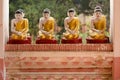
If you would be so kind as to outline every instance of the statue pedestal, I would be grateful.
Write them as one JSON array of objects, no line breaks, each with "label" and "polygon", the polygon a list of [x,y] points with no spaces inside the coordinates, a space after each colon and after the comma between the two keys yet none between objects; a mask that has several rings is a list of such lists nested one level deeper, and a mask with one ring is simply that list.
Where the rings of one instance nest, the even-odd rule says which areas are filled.
[{"label": "statue pedestal", "polygon": [[73,39],[69,40],[63,39],[62,38],[61,43],[66,44],[75,44],[82,43],[82,39],[80,38],[78,39]]},{"label": "statue pedestal", "polygon": [[9,39],[10,40],[6,43],[8,44],[31,44],[31,37],[29,37],[25,40],[21,40]]},{"label": "statue pedestal", "polygon": [[87,43],[99,43],[97,44],[104,43],[109,43],[109,38],[104,38],[106,39],[86,39],[87,41]]},{"label": "statue pedestal", "polygon": [[57,44],[57,40],[53,39],[53,40],[41,39],[37,39],[36,42],[36,44]]}]

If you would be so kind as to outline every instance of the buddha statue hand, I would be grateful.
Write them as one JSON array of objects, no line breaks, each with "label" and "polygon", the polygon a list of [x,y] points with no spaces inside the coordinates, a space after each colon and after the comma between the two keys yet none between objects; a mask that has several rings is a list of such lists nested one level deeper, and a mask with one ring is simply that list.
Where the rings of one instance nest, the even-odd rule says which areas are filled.
[{"label": "buddha statue hand", "polygon": [[71,34],[75,34],[74,31],[73,31],[69,29],[68,33],[69,32]]},{"label": "buddha statue hand", "polygon": [[46,35],[49,35],[49,32],[43,30],[42,33]]},{"label": "buddha statue hand", "polygon": [[74,30],[73,32],[72,30],[71,34],[75,34]]},{"label": "buddha statue hand", "polygon": [[17,32],[17,35],[21,36],[22,34],[22,32]]},{"label": "buddha statue hand", "polygon": [[92,31],[95,32],[100,33],[100,30],[99,30],[92,28]]}]

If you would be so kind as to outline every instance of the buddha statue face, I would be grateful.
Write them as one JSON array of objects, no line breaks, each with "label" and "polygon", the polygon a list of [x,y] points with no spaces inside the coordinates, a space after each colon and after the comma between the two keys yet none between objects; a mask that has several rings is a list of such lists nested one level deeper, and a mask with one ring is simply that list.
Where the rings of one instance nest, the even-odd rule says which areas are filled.
[{"label": "buddha statue face", "polygon": [[70,17],[74,17],[75,16],[75,12],[68,12],[68,16]]},{"label": "buddha statue face", "polygon": [[70,17],[74,17],[76,13],[74,9],[72,8],[68,10],[67,15]]},{"label": "buddha statue face", "polygon": [[43,13],[43,17],[48,18],[49,18],[50,14],[48,13]]},{"label": "buddha statue face", "polygon": [[49,18],[50,17],[50,13],[51,13],[49,9],[47,8],[43,10],[43,17],[45,18]]},{"label": "buddha statue face", "polygon": [[21,20],[24,16],[25,15],[23,10],[22,9],[18,9],[15,13],[15,17],[16,19]]},{"label": "buddha statue face", "polygon": [[102,14],[102,10],[100,6],[96,6],[94,10],[94,14],[96,18],[100,18]]},{"label": "buddha statue face", "polygon": [[96,18],[100,18],[102,14],[101,12],[95,12],[95,14],[94,14]]},{"label": "buddha statue face", "polygon": [[19,20],[20,20],[25,16],[22,14],[15,14],[15,18]]}]

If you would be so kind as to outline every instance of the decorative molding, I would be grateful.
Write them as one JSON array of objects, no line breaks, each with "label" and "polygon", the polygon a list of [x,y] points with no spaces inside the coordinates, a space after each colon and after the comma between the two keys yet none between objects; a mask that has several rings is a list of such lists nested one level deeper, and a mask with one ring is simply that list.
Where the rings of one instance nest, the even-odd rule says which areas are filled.
[{"label": "decorative molding", "polygon": [[[106,52],[100,51],[62,51],[16,51],[19,49],[15,48],[14,49],[14,51],[6,51],[5,54],[5,62],[7,74],[7,80],[13,79],[18,80],[39,80],[111,80],[112,76],[112,72],[113,56],[113,52],[105,51]],[[19,45],[11,45],[8,47],[12,46],[13,47],[17,46]],[[20,45],[18,46],[22,46],[23,45]]]}]

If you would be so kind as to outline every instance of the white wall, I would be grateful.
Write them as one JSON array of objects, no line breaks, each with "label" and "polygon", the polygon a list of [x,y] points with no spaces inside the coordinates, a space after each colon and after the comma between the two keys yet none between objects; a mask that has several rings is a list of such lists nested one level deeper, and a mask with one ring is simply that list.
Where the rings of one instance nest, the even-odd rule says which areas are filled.
[{"label": "white wall", "polygon": [[4,33],[5,37],[4,35],[5,43],[8,41],[9,37],[9,0],[2,0],[4,1],[3,4],[4,7],[3,12],[4,12],[3,17],[3,22],[4,26],[3,24],[4,28],[4,31],[5,35]]},{"label": "white wall", "polygon": [[3,3],[2,5],[3,1],[4,0],[1,0],[0,3],[0,58],[3,58],[4,57],[3,53],[4,55],[4,46],[3,42],[4,44],[3,35],[4,37],[3,32],[3,27],[4,29],[3,24],[3,19],[2,21],[3,15]]},{"label": "white wall", "polygon": [[113,42],[113,35],[114,27],[113,29],[114,25],[113,23],[114,19],[114,15],[113,17],[114,13],[114,1],[112,0],[110,0],[110,31],[109,29],[110,35],[110,41]]}]

